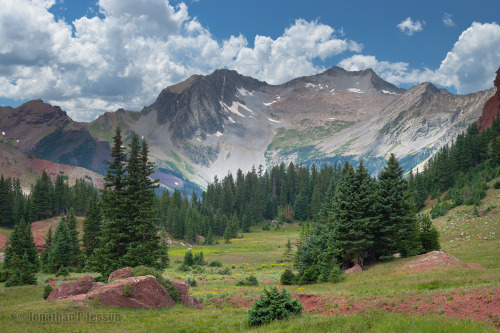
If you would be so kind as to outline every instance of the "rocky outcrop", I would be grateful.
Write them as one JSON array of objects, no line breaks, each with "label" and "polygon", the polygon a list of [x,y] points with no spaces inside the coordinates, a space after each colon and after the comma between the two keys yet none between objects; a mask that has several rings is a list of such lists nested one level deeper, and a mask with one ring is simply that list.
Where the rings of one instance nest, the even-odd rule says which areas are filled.
[{"label": "rocky outcrop", "polygon": [[357,264],[352,267],[346,270],[345,273],[346,275],[355,273],[363,271],[362,270],[361,265]]},{"label": "rocky outcrop", "polygon": [[491,126],[494,120],[497,116],[500,111],[500,67],[496,72],[497,75],[494,81],[494,85],[497,89],[495,95],[490,98],[485,104],[481,115],[477,122],[477,125],[480,130],[484,130]]},{"label": "rocky outcrop", "polygon": [[[143,308],[148,309],[155,308],[160,309],[166,306],[174,306],[175,302],[171,298],[168,292],[157,280],[154,276],[147,275],[145,276],[133,277],[117,280],[107,285],[102,286],[92,291],[85,295],[84,299],[98,299],[102,304],[113,307],[130,308]],[[130,296],[122,295],[127,284],[132,291]]]},{"label": "rocky outcrop", "polygon": [[[161,285],[155,277],[150,275],[134,277],[130,277],[132,268],[126,267],[111,273],[108,279],[110,283],[94,282],[92,276],[86,276],[80,279],[62,284],[51,292],[46,300],[55,300],[72,299],[77,300],[94,299],[98,299],[102,304],[113,307],[130,308],[143,308],[147,309],[156,308],[160,309],[166,306],[174,306],[175,302],[171,297],[167,290]],[[189,296],[189,286],[181,280],[171,280],[179,293],[181,303],[188,306],[203,309],[203,305],[193,296]],[[129,294],[123,292],[128,289]]]},{"label": "rocky outcrop", "polygon": [[202,309],[204,308],[202,304],[193,296],[189,296],[189,285],[180,280],[176,279],[170,279],[169,281],[173,283],[179,293],[181,303],[187,306],[193,307],[197,307],[198,309]]},{"label": "rocky outcrop", "polygon": [[132,268],[130,267],[124,267],[124,268],[116,270],[110,274],[108,279],[108,283],[114,280],[119,279],[131,277],[132,273]]},{"label": "rocky outcrop", "polygon": [[78,295],[85,294],[92,288],[93,284],[93,276],[85,276],[77,280],[64,283],[59,286],[53,290],[47,298],[47,300],[64,299],[70,298],[70,297]]}]

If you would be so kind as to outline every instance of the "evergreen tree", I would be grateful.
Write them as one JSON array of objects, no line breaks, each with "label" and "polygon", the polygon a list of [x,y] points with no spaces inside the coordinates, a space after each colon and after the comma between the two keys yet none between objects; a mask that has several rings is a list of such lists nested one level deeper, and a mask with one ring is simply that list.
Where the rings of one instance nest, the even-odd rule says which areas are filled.
[{"label": "evergreen tree", "polygon": [[50,272],[55,273],[62,267],[70,267],[72,263],[74,245],[72,241],[68,227],[64,217],[60,221],[58,225],[54,234],[48,255],[48,265],[50,269]]},{"label": "evergreen tree", "polygon": [[95,195],[90,201],[85,215],[85,219],[83,222],[83,238],[82,238],[85,257],[88,259],[93,253],[95,249],[99,248],[99,239],[101,235],[100,231],[101,231],[102,216],[99,202],[97,197]]},{"label": "evergreen tree", "polygon": [[70,238],[71,246],[71,267],[81,267],[83,264],[83,256],[82,252],[80,248],[79,238],[79,234],[77,228],[77,221],[74,212],[73,208],[71,208],[68,215],[67,215],[65,220],[68,228],[68,233]]},{"label": "evergreen tree", "polygon": [[0,177],[0,226],[8,227],[12,227],[14,223],[14,211],[13,213],[14,199],[13,194],[8,183],[2,174]]},{"label": "evergreen tree", "polygon": [[25,222],[22,218],[21,220],[15,227],[7,243],[5,254],[4,267],[7,269],[13,270],[17,268],[18,263],[13,261],[13,257],[15,256],[19,262],[24,260],[25,256],[26,256],[27,263],[22,265],[29,265],[31,271],[36,272],[39,270],[40,266],[37,250],[35,245],[30,223]]},{"label": "evergreen tree", "polygon": [[405,256],[415,255],[419,252],[418,235],[418,225],[407,189],[407,184],[403,177],[403,170],[400,166],[394,154],[391,155],[386,165],[379,175],[378,189],[377,194],[377,214],[379,218],[379,222],[373,231],[374,235],[374,240],[373,253],[376,258],[387,258],[398,252]]},{"label": "evergreen tree", "polygon": [[51,248],[53,235],[52,231],[52,227],[49,227],[49,228],[45,241],[45,247],[41,254],[40,258],[42,271],[46,273],[50,273],[49,262],[49,253]]}]

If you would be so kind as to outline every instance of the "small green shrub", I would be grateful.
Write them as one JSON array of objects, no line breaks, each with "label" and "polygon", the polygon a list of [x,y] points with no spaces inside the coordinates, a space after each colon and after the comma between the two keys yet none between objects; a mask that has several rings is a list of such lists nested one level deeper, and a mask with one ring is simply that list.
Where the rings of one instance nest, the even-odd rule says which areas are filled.
[{"label": "small green shrub", "polygon": [[180,265],[177,269],[178,271],[187,272],[188,272],[192,269],[189,266],[184,263]]},{"label": "small green shrub", "polygon": [[500,189],[500,181],[496,181],[493,185],[493,188],[496,189]]},{"label": "small green shrub", "polygon": [[45,285],[43,290],[42,295],[43,299],[47,299],[47,298],[53,290],[52,286],[48,285]]},{"label": "small green shrub", "polygon": [[340,267],[335,265],[334,268],[333,266],[328,277],[328,282],[337,283],[341,282],[345,280],[345,276],[344,272],[340,269]]},{"label": "small green shrub", "polygon": [[133,288],[127,283],[126,282],[124,289],[121,294],[126,297],[131,297],[133,294]]},{"label": "small green shrub", "polygon": [[284,287],[280,293],[276,287],[271,287],[270,290],[264,289],[260,296],[260,298],[256,300],[252,307],[248,311],[248,324],[251,326],[257,326],[268,323],[274,320],[281,320],[293,316],[302,314],[303,306],[299,302],[297,298],[292,300],[291,295]]},{"label": "small green shrub", "polygon": [[183,264],[187,266],[193,266],[195,262],[194,263],[194,258],[193,254],[191,250],[188,250],[185,254]]},{"label": "small green shrub", "polygon": [[293,285],[296,277],[292,270],[289,268],[288,268],[281,274],[280,281],[283,285]]},{"label": "small green shrub", "polygon": [[204,259],[204,255],[202,251],[201,251],[197,253],[193,256],[194,265],[198,265],[201,266],[206,265],[206,263]]},{"label": "small green shrub", "polygon": [[62,266],[62,268],[61,266],[55,275],[56,277],[60,277],[61,276],[66,277],[70,275],[70,272],[68,268],[64,266]]},{"label": "small green shrub", "polygon": [[108,278],[102,275],[100,275],[94,278],[94,282],[101,282],[106,283],[108,282]]},{"label": "small green shrub", "polygon": [[247,277],[243,280],[241,280],[237,282],[237,285],[244,286],[258,286],[258,282],[257,278],[253,275]]},{"label": "small green shrub", "polygon": [[309,284],[316,283],[321,273],[319,267],[315,265],[313,265],[306,269],[303,274],[299,279],[298,284]]},{"label": "small green shrub", "polygon": [[4,270],[0,271],[0,283],[6,282],[12,273],[13,272],[11,272],[7,270]]},{"label": "small green shrub", "polygon": [[213,260],[215,261],[211,261],[208,265],[210,267],[221,267],[224,265],[218,260]]},{"label": "small green shrub", "polygon": [[197,287],[197,285],[198,285],[196,280],[193,278],[194,279],[188,278],[186,281],[187,284],[192,287]]},{"label": "small green shrub", "polygon": [[225,267],[225,268],[218,271],[217,273],[221,275],[231,275],[232,273],[230,268],[229,267]]},{"label": "small green shrub", "polygon": [[23,285],[20,271],[16,269],[12,273],[5,283],[5,287],[9,287],[18,286]]}]

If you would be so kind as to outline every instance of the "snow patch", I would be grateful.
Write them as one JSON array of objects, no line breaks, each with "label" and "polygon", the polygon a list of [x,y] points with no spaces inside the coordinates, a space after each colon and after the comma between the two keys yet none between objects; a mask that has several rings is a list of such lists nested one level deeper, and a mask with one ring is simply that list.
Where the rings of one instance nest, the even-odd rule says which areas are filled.
[{"label": "snow patch", "polygon": [[362,91],[358,88],[349,88],[348,90],[349,92],[358,93],[363,93],[363,91]]},{"label": "snow patch", "polygon": [[334,117],[330,117],[329,120],[335,120],[335,118]]},{"label": "snow patch", "polygon": [[21,141],[17,140],[15,141],[18,143]]},{"label": "snow patch", "polygon": [[383,90],[381,91],[385,94],[397,95],[399,94],[395,93],[385,90]]},{"label": "snow patch", "polygon": [[272,105],[272,104],[277,102],[277,100],[267,103],[263,103],[263,105],[268,106]]},{"label": "snow patch", "polygon": [[5,132],[2,131],[2,135],[5,136]]},{"label": "snow patch", "polygon": [[226,105],[226,104],[221,102],[221,105],[227,109],[229,111],[241,117],[245,118],[245,116],[238,111],[239,109],[240,108],[241,108],[253,114],[254,112],[245,105],[241,103],[237,102],[233,102],[231,106]]},{"label": "snow patch", "polygon": [[199,138],[197,138],[196,137],[197,141],[201,142],[203,141]]},{"label": "snow patch", "polygon": [[315,88],[318,86],[312,83],[306,83],[305,86],[305,88],[311,88],[309,87],[313,88]]},{"label": "snow patch", "polygon": [[247,90],[246,89],[241,87],[242,88],[237,88],[237,91],[239,95],[244,96],[253,96],[253,92],[251,92]]},{"label": "snow patch", "polygon": [[268,118],[269,121],[277,123],[280,123],[280,121],[274,120],[270,118]]},{"label": "snow patch", "polygon": [[231,118],[233,117],[228,116],[229,121],[232,123],[237,123]]},{"label": "snow patch", "polygon": [[214,134],[218,137],[219,137],[223,135],[223,134],[218,131]]},{"label": "snow patch", "polygon": [[176,181],[175,184],[177,186],[180,184]]}]

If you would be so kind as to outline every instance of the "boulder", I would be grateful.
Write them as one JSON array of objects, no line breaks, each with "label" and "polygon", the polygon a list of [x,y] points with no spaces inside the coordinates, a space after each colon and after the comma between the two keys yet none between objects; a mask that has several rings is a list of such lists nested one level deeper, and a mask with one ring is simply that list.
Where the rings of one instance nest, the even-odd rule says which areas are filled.
[{"label": "boulder", "polygon": [[64,283],[59,286],[52,291],[47,298],[47,300],[59,299],[63,299],[77,295],[85,294],[92,288],[93,284],[93,276],[85,276],[77,280]]},{"label": "boulder", "polygon": [[[149,275],[144,276],[130,277],[123,279],[117,280],[111,283],[97,288],[84,296],[87,300],[97,298],[102,304],[113,307],[130,308],[146,308],[144,309],[156,308],[160,309],[166,306],[172,306],[176,304],[171,298],[167,290],[157,281],[156,277]],[[133,291],[130,297],[122,295],[127,283]]]},{"label": "boulder", "polygon": [[197,243],[200,244],[204,244],[205,242],[205,237],[201,235],[196,235]]},{"label": "boulder", "polygon": [[193,296],[189,296],[189,285],[182,281],[177,279],[170,279],[169,281],[175,286],[179,293],[181,303],[187,306],[193,307],[197,307],[198,309],[202,309],[204,308],[202,304]]},{"label": "boulder", "polygon": [[91,289],[90,288],[89,292],[94,290],[100,287],[105,285],[105,283],[101,282],[93,282]]},{"label": "boulder", "polygon": [[127,278],[131,277],[132,273],[132,268],[130,267],[125,267],[115,271],[110,274],[108,279],[108,283],[116,279],[120,279]]},{"label": "boulder", "polygon": [[361,265],[357,264],[355,265],[351,268],[346,270],[345,273],[346,274],[351,274],[362,271]]},{"label": "boulder", "polygon": [[393,258],[401,258],[401,254],[399,253],[394,253],[393,256]]}]

